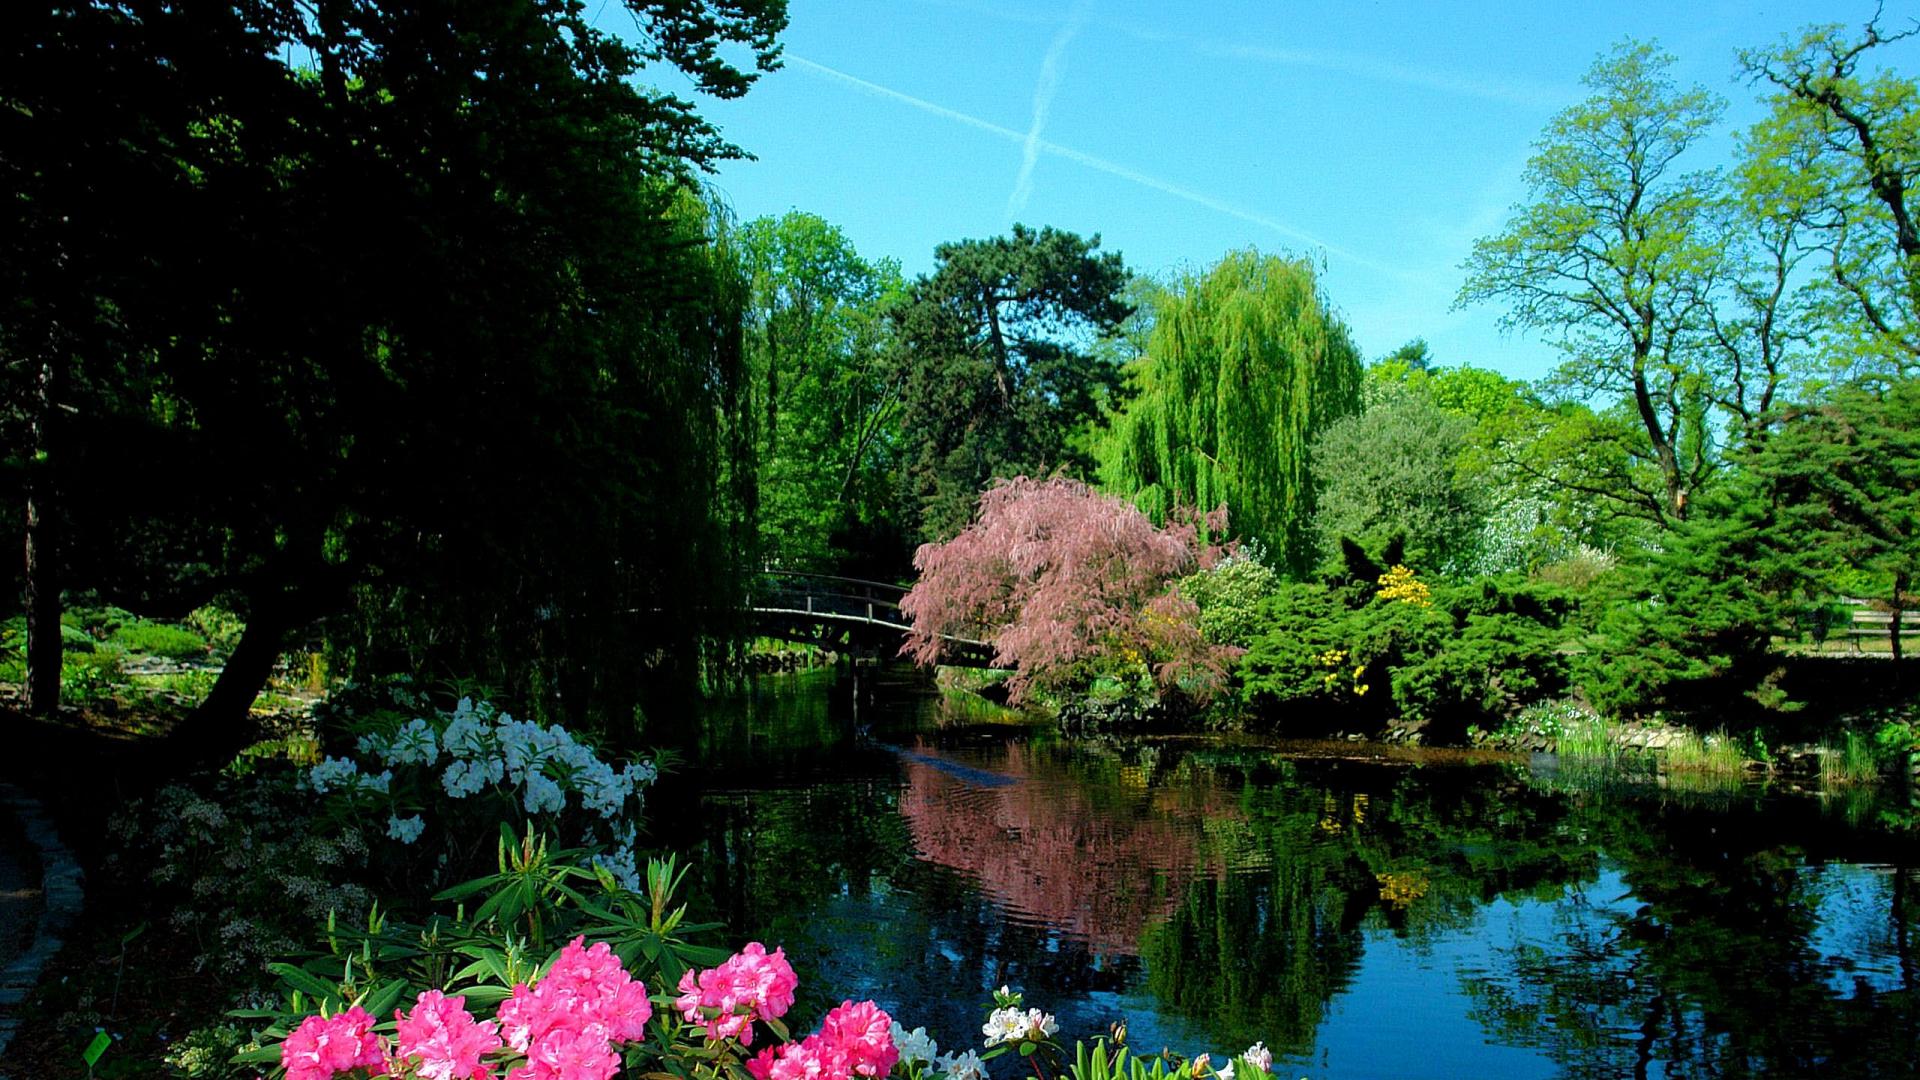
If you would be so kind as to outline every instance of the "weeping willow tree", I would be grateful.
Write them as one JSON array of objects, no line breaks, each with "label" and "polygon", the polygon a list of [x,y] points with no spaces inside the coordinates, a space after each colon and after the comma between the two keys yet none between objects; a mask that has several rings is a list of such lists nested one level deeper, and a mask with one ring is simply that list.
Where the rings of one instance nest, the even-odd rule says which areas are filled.
[{"label": "weeping willow tree", "polygon": [[1157,302],[1146,352],[1129,374],[1136,395],[1114,422],[1101,450],[1101,479],[1109,489],[1127,496],[1158,521],[1178,506],[1227,507],[1235,534],[1258,540],[1296,572],[1305,572],[1313,556],[1307,527],[1313,506],[1307,447],[1322,428],[1361,408],[1362,362],[1346,328],[1330,308],[1308,262],[1246,251],[1230,253],[1207,273],[1178,280]]}]

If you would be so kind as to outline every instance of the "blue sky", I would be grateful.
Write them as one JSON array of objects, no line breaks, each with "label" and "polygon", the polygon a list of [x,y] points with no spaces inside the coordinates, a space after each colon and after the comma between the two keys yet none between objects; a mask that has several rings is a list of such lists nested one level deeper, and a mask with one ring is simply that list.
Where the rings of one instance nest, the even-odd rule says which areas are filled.
[{"label": "blue sky", "polygon": [[[1369,358],[1423,336],[1442,364],[1472,363],[1533,379],[1556,359],[1539,340],[1500,331],[1497,308],[1450,309],[1472,241],[1495,230],[1524,191],[1519,178],[1531,144],[1553,113],[1583,97],[1579,79],[1597,54],[1627,36],[1656,39],[1678,58],[1677,79],[1703,84],[1729,100],[1727,134],[1699,151],[1701,167],[1727,160],[1733,129],[1759,117],[1754,91],[1735,81],[1735,53],[1815,22],[1863,23],[1871,2],[1454,3],[1140,2],[1120,0],[793,0],[785,64],[737,102],[702,101],[703,111],[758,160],[727,163],[715,183],[742,219],[801,208],[841,226],[866,257],[895,257],[910,274],[929,270],[936,243],[1004,232],[1015,221],[1098,234],[1136,270],[1154,274],[1204,267],[1235,247],[1308,254],[1325,265],[1325,286]],[[1904,43],[1888,56],[1906,70],[1920,70],[1920,43]]]}]

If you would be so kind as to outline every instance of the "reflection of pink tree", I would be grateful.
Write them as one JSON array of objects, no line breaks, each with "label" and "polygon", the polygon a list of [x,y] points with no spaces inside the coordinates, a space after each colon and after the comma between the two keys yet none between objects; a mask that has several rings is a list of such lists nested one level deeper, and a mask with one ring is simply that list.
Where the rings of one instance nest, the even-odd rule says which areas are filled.
[{"label": "reflection of pink tree", "polygon": [[998,788],[970,785],[927,763],[908,760],[900,807],[920,857],[958,870],[977,881],[984,894],[1010,911],[1054,927],[1111,955],[1135,955],[1143,928],[1170,915],[1201,868],[1199,817],[1158,812],[1144,795],[1125,806],[1096,806],[1064,770],[1044,768],[1025,746],[1014,745],[998,769],[1018,781]]}]

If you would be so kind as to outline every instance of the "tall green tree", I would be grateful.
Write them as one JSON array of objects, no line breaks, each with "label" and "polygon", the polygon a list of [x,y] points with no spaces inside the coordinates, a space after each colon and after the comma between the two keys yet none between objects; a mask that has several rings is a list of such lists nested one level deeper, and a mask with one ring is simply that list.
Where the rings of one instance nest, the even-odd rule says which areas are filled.
[{"label": "tall green tree", "polygon": [[[633,81],[657,61],[721,98],[745,92],[757,68],[773,65],[785,10],[777,0],[631,6],[645,33],[635,46],[590,27],[583,5],[489,0],[448,9],[334,0],[312,17],[292,3],[179,5],[103,0],[55,10],[29,27],[23,63],[0,73],[8,164],[56,195],[11,203],[17,235],[51,236],[71,208],[78,234],[111,236],[118,209],[60,202],[58,190],[98,188],[104,163],[62,118],[114,95],[131,107],[114,152],[139,165],[131,205],[170,211],[167,243],[125,244],[66,292],[29,290],[21,309],[70,296],[81,326],[113,328],[114,344],[77,357],[81,380],[125,387],[118,410],[70,433],[74,461],[103,464],[117,431],[139,431],[196,479],[176,506],[130,508],[115,499],[139,482],[100,468],[64,488],[90,494],[66,509],[75,534],[196,533],[214,538],[212,558],[196,563],[169,551],[142,567],[97,547],[93,577],[132,581],[133,599],[227,597],[245,612],[248,630],[182,738],[213,755],[246,737],[245,711],[292,634],[328,615],[334,644],[353,662],[471,671],[577,713],[631,692],[637,655],[684,652],[713,605],[697,582],[719,580],[741,517],[716,490],[731,437],[718,418],[738,410],[745,287],[705,204],[689,190],[696,169],[737,152],[683,100]],[[58,249],[42,245],[28,271],[57,266]],[[625,655],[622,665],[592,660],[602,646]],[[622,609],[666,611],[670,618],[637,620]],[[313,71],[290,68],[284,56],[312,57]],[[33,325],[8,310],[8,333]],[[103,85],[70,76],[98,69]]]},{"label": "tall green tree", "polygon": [[[1800,361],[1787,328],[1803,290],[1796,288],[1796,224],[1767,207],[1735,198],[1719,172],[1683,170],[1687,153],[1711,132],[1723,112],[1723,102],[1703,89],[1676,87],[1667,74],[1673,60],[1650,45],[1628,42],[1603,55],[1584,78],[1592,96],[1552,118],[1524,172],[1531,193],[1498,234],[1476,243],[1458,301],[1504,303],[1506,327],[1542,332],[1566,357],[1548,385],[1570,401],[1619,401],[1624,424],[1594,431],[1609,449],[1605,475],[1581,475],[1579,454],[1565,461],[1562,480],[1662,527],[1687,518],[1691,500],[1721,466],[1724,442],[1763,427],[1766,413]],[[1613,468],[1612,449],[1625,451],[1626,468]]]},{"label": "tall green tree", "polygon": [[1901,379],[1882,389],[1859,385],[1841,388],[1827,403],[1790,410],[1750,466],[1780,505],[1791,508],[1791,516],[1772,523],[1775,545],[1798,560],[1830,592],[1866,596],[1893,613],[1892,653],[1897,661],[1901,654],[1899,618],[1904,609],[1920,604],[1920,382]]},{"label": "tall green tree", "polygon": [[851,557],[868,563],[861,572],[886,573],[892,566],[884,537],[903,535],[896,466],[903,371],[892,361],[890,308],[901,300],[905,287],[895,262],[864,260],[840,230],[815,215],[797,212],[748,222],[738,234],[742,260],[753,286],[748,333],[758,478],[757,493],[760,550],[766,563],[791,568],[832,569]]},{"label": "tall green tree", "polygon": [[1920,364],[1920,207],[1913,206],[1914,188],[1920,181],[1920,84],[1884,59],[1887,48],[1920,33],[1920,21],[1897,30],[1883,30],[1878,14],[1856,35],[1837,25],[1813,26],[1768,48],[1743,51],[1740,62],[1750,81],[1770,88],[1770,114],[1747,134],[1742,170],[1751,192],[1795,219],[1809,247],[1822,255],[1825,334],[1847,360],[1912,375]]},{"label": "tall green tree", "polygon": [[1256,539],[1295,573],[1305,572],[1315,557],[1308,527],[1314,501],[1307,453],[1314,437],[1333,422],[1361,408],[1362,364],[1347,330],[1321,292],[1309,263],[1248,251],[1231,253],[1207,272],[1182,279],[1159,298],[1146,353],[1129,374],[1133,396],[1115,418],[1101,450],[1102,484],[1134,501],[1159,521],[1178,505],[1228,508],[1230,527],[1240,536]]},{"label": "tall green tree", "polygon": [[1841,387],[1822,401],[1781,408],[1772,431],[1740,459],[1738,471],[1707,497],[1712,512],[1690,520],[1665,536],[1660,550],[1635,569],[1634,601],[1617,605],[1603,618],[1601,642],[1580,658],[1590,699],[1611,710],[1625,711],[1677,703],[1688,682],[1708,686],[1721,697],[1729,680],[1767,707],[1789,704],[1767,678],[1778,666],[1772,654],[1775,641],[1820,629],[1826,605],[1839,595],[1866,597],[1883,610],[1898,612],[1920,602],[1914,583],[1920,576],[1920,383],[1902,380],[1883,388],[1870,384]]},{"label": "tall green tree", "polygon": [[1098,251],[1100,241],[1053,229],[1016,225],[1008,236],[946,244],[936,249],[936,270],[916,280],[895,317],[905,385],[901,427],[907,477],[919,504],[920,530],[926,538],[945,539],[964,527],[982,490],[993,478],[1061,472],[1082,476],[1093,469],[1085,435],[1119,385],[1119,370],[1098,345],[1117,331],[1133,310],[1122,296],[1130,278],[1118,253]]}]

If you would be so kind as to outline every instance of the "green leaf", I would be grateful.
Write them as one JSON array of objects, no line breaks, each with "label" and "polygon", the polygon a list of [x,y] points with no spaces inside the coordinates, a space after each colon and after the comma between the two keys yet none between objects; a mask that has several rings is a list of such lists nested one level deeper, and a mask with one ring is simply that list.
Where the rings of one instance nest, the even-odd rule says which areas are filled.
[{"label": "green leaf", "polygon": [[496,1004],[511,996],[511,988],[500,985],[480,985],[463,988],[461,992],[466,998],[470,1007]]},{"label": "green leaf", "polygon": [[500,875],[491,875],[452,886],[434,895],[433,899],[440,901],[459,900],[472,896],[498,882]]},{"label": "green leaf", "polygon": [[279,1062],[281,1057],[281,1047],[276,1044],[236,1053],[230,1060],[235,1063],[252,1063]]},{"label": "green leaf", "polygon": [[370,994],[363,1003],[362,1007],[370,1014],[377,1018],[382,1017],[391,1010],[400,999],[406,988],[406,981],[402,979],[394,979],[386,983]]},{"label": "green leaf", "polygon": [[283,981],[293,988],[313,996],[318,1005],[330,1000],[340,1000],[342,996],[338,985],[330,985],[319,977],[299,966],[286,963],[273,963],[268,965],[268,970],[281,977]]}]

